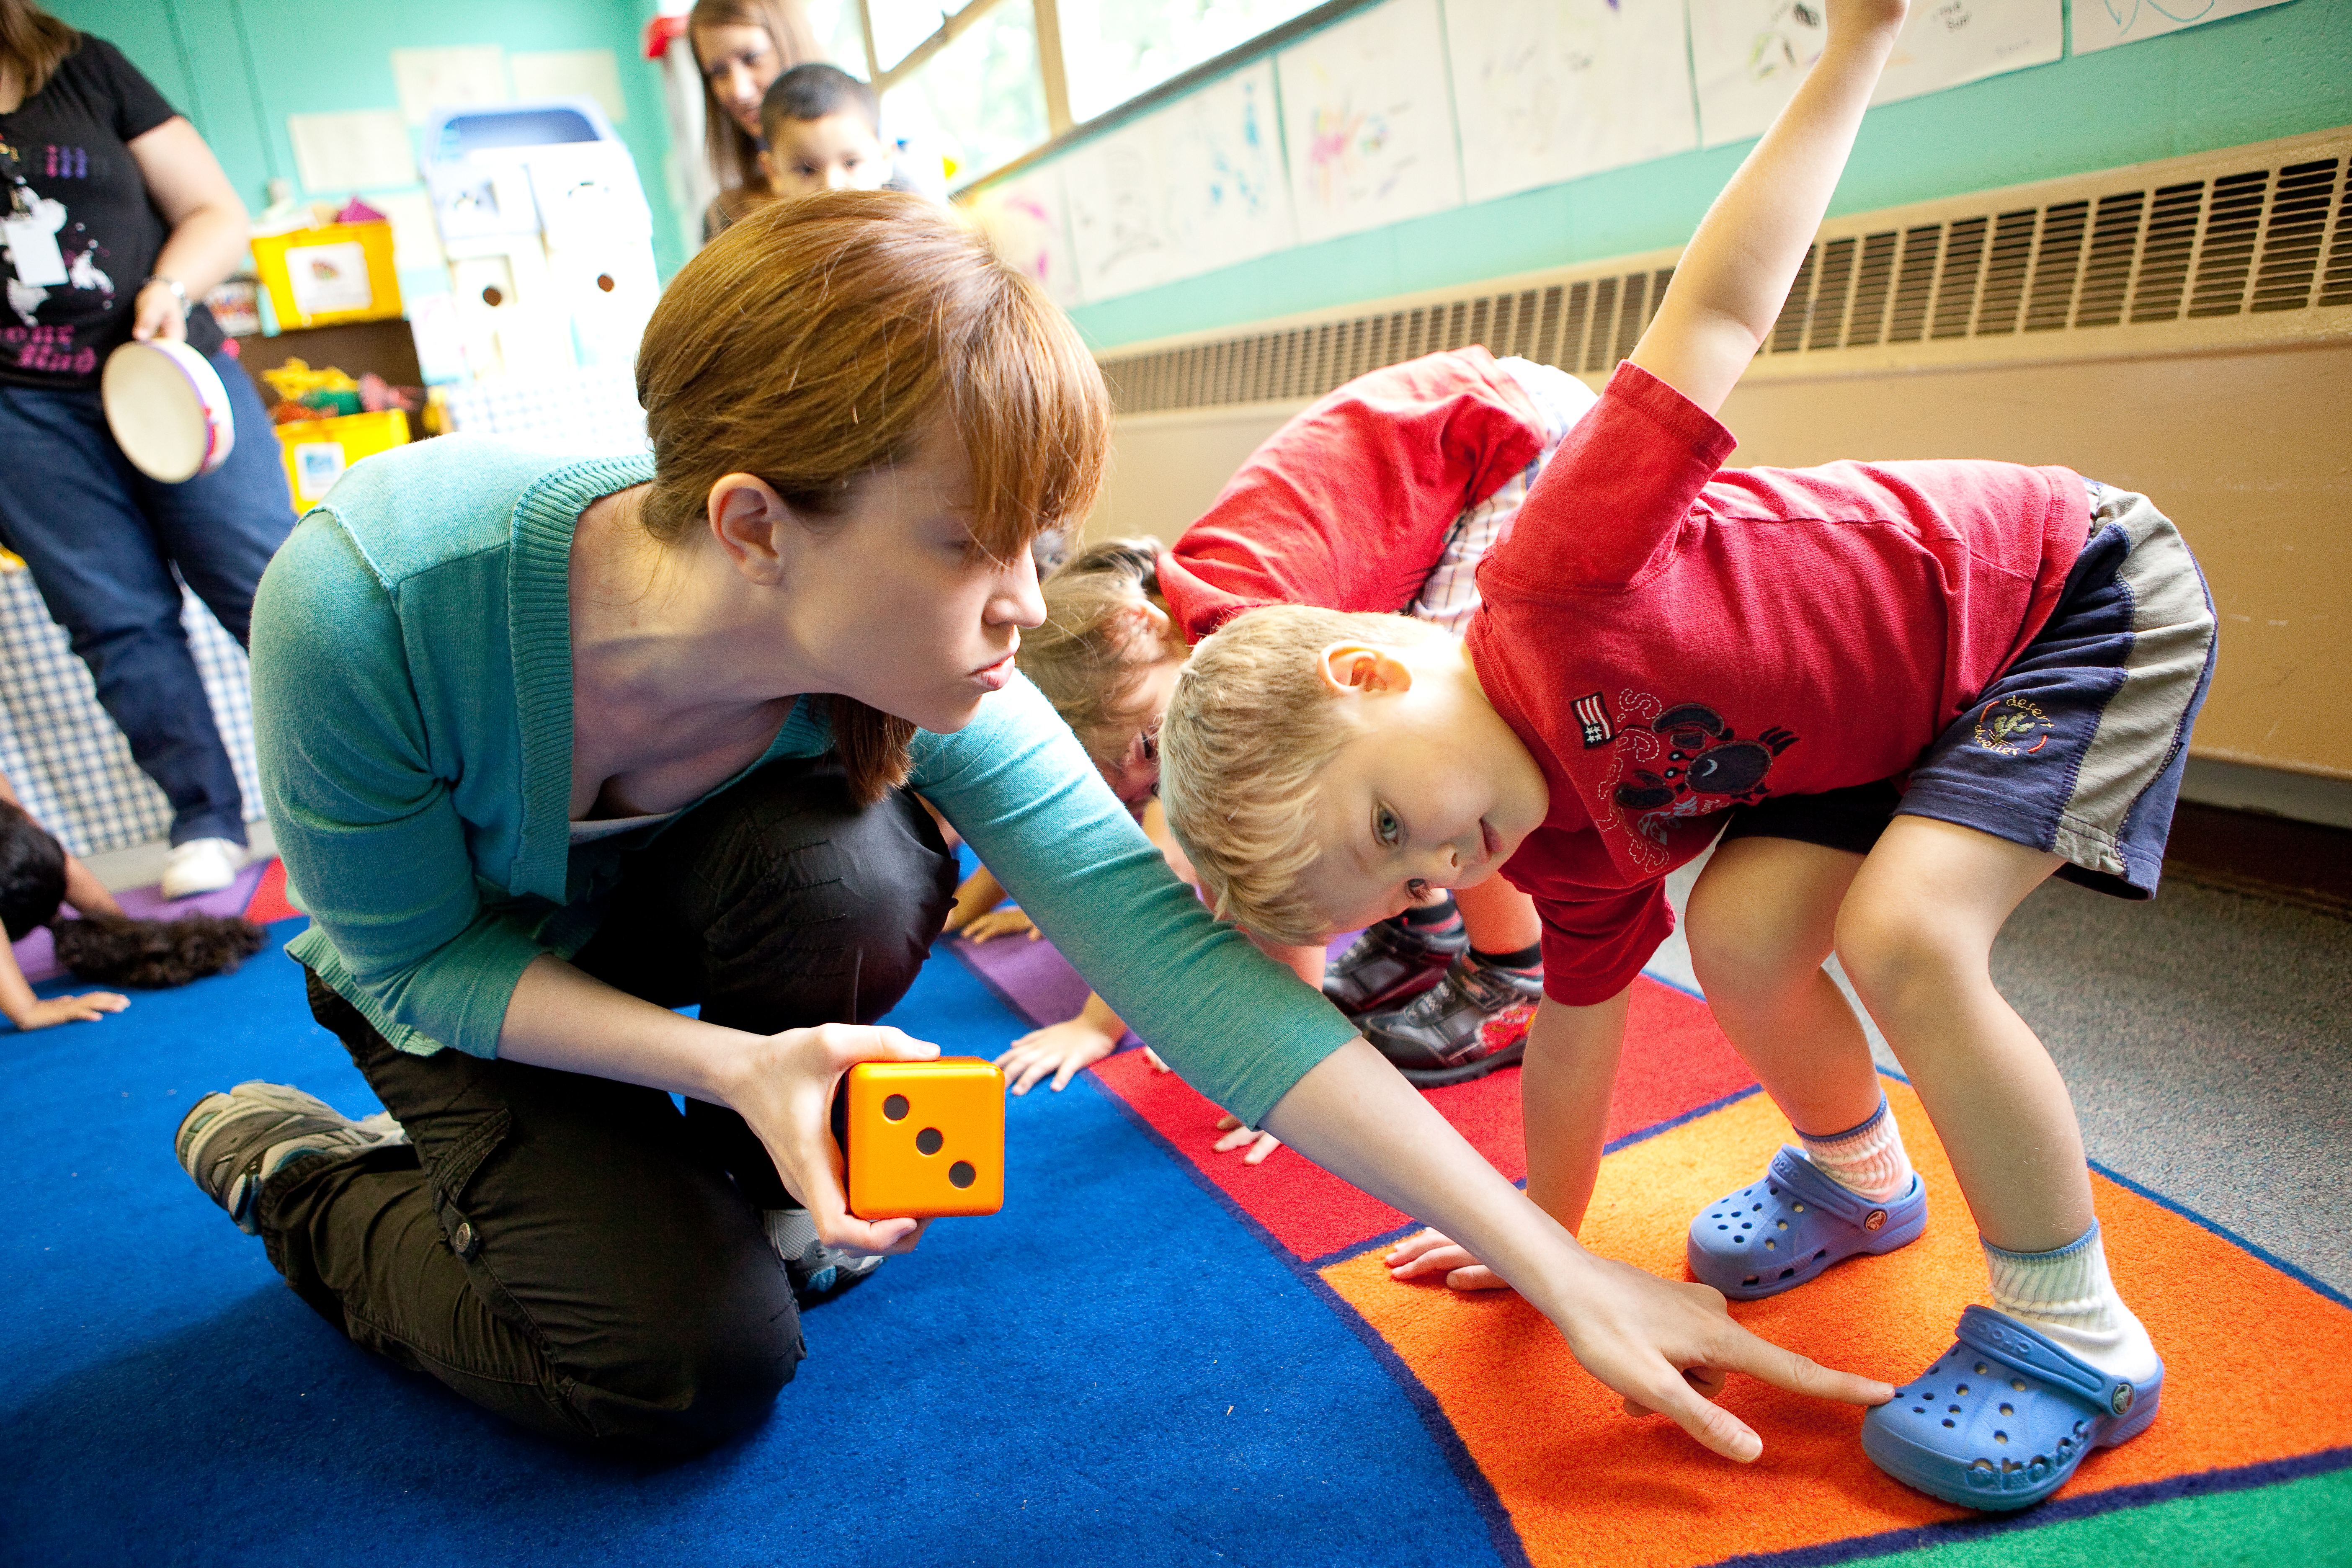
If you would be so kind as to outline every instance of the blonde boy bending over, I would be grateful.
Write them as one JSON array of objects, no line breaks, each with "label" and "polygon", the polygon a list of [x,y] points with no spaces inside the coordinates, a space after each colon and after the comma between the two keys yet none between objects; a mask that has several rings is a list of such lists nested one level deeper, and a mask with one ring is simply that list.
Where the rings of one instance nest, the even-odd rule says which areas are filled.
[{"label": "blonde boy bending over", "polygon": [[[1574,1229],[1592,1192],[1632,980],[1672,925],[1661,882],[1715,839],[1723,810],[1908,778],[1899,806],[1866,855],[1790,838],[1741,837],[1722,847],[1692,897],[1692,948],[1703,983],[1741,998],[1722,1023],[1804,1142],[1693,1220],[1687,1257],[1700,1281],[1749,1299],[1798,1286],[1848,1256],[1891,1251],[1921,1233],[1927,1211],[1856,1023],[1819,966],[1833,947],[1923,1099],[1981,1231],[1997,1310],[1967,1306],[1952,1348],[1864,1421],[1864,1449],[1898,1479],[1964,1507],[2015,1509],[2055,1491],[2089,1450],[2136,1436],[2156,1414],[2164,1364],[2107,1275],[2075,1115],[2049,1055],[1990,984],[1990,947],[2016,904],[2053,872],[2130,898],[2153,893],[2185,750],[2210,668],[2214,622],[2200,573],[2175,530],[2148,501],[2058,468],[1951,461],[1722,471],[1735,438],[1712,417],[1769,330],[1811,242],[1905,11],[1902,0],[1831,0],[1826,53],[1694,236],[1650,330],[1554,458],[1479,574],[1485,605],[1463,640],[1406,618],[1278,606],[1247,613],[1200,645],[1179,681],[1160,742],[1167,816],[1221,910],[1276,942],[1304,942],[1501,872],[1537,900],[1544,923],[1545,997],[1529,1036],[1524,1082],[1532,1199]],[[1473,1268],[1476,1259],[1433,1235],[1402,1249],[1407,1267]]]}]

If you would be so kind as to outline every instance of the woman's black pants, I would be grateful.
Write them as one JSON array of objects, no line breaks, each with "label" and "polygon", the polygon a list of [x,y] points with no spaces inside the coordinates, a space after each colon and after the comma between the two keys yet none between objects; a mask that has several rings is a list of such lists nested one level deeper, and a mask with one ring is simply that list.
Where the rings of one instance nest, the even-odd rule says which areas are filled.
[{"label": "woman's black pants", "polygon": [[[304,1300],[353,1340],[535,1431],[653,1457],[695,1453],[759,1423],[804,1352],[795,1302],[758,1211],[793,1205],[758,1140],[733,1111],[637,1086],[445,1050],[425,1058],[396,1050],[348,1003],[311,976],[309,999],[319,1023],[338,1035],[410,1142],[294,1163],[261,1193],[259,1220],[272,1262]],[[827,762],[775,763],[684,818],[625,861],[610,918],[574,963],[615,987],[670,1007],[698,1001],[706,1021],[765,1034],[831,1021],[872,1022],[908,988],[951,901],[955,864],[921,805],[902,790],[864,811],[853,806],[838,766]]]}]

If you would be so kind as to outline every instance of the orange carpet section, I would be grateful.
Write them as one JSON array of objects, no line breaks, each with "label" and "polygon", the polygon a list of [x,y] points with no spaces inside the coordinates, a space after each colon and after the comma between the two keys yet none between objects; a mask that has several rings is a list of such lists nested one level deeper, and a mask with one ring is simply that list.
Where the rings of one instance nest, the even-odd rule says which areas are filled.
[{"label": "orange carpet section", "polygon": [[[1556,1331],[1514,1295],[1463,1297],[1438,1286],[1392,1282],[1374,1252],[1325,1268],[1323,1278],[1369,1321],[1431,1391],[1507,1508],[1535,1563],[1700,1564],[1966,1517],[1885,1477],[1859,1449],[1860,1412],[1737,1378],[1723,1401],[1763,1436],[1764,1457],[1745,1468],[1709,1456],[1661,1417],[1636,1421],[1576,1364]],[[2352,1443],[2352,1408],[2331,1370],[2352,1363],[2352,1313],[2195,1224],[2114,1184],[2094,1177],[2113,1275],[2168,1363],[2162,1415],[2139,1439],[2086,1459],[2061,1497],[2312,1453]],[[1908,1086],[1888,1079],[1885,1089],[1930,1195],[1930,1227],[1919,1243],[1886,1258],[1851,1260],[1802,1289],[1732,1310],[1750,1329],[1822,1362],[1906,1383],[1948,1345],[1960,1308],[1983,1298],[1984,1270],[1974,1228],[1937,1139]],[[1673,1279],[1686,1279],[1683,1239],[1689,1216],[1706,1202],[1756,1176],[1790,1131],[1767,1099],[1757,1095],[1609,1156],[1584,1236],[1589,1246]]]},{"label": "orange carpet section", "polygon": [[[1321,1258],[1404,1226],[1407,1218],[1284,1148],[1258,1167],[1244,1166],[1238,1154],[1213,1154],[1219,1110],[1173,1075],[1150,1072],[1139,1050],[1110,1057],[1095,1069],[1103,1082],[1279,1242],[1304,1261]],[[1627,1041],[1607,1135],[1612,1141],[1704,1107],[1752,1085],[1754,1079],[1717,1029],[1705,1004],[1654,981],[1634,984]],[[1517,1071],[1507,1069],[1471,1082],[1429,1091],[1429,1099],[1486,1158],[1513,1182],[1527,1173]]]}]

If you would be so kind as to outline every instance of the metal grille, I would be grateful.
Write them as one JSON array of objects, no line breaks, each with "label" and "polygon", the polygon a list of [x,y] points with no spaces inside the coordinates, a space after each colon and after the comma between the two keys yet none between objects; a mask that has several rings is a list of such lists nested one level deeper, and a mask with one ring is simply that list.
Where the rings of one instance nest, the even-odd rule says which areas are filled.
[{"label": "metal grille", "polygon": [[[2167,348],[2239,341],[2252,317],[2352,307],[2352,162],[2339,135],[2281,143],[2264,167],[2231,169],[2210,155],[2130,173],[2165,174],[2095,193],[2097,176],[2011,193],[1992,211],[1951,213],[1966,203],[1937,202],[1935,221],[1906,221],[1901,212],[1836,221],[1811,249],[1759,356],[1764,367],[1829,362],[1835,356],[1961,347],[1978,363],[2005,340],[2021,354],[2048,353],[2051,335],[2104,328],[2164,328]],[[1673,267],[1618,262],[1370,311],[1345,312],[1231,337],[1109,353],[1100,360],[1120,414],[1309,400],[1372,368],[1470,343],[1599,376],[1631,352],[1662,298]]]}]

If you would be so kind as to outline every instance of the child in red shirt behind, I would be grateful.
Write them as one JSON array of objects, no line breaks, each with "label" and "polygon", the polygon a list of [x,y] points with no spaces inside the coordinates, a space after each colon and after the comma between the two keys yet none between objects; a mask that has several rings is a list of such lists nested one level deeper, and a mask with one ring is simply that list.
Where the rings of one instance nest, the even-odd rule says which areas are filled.
[{"label": "child in red shirt behind", "polygon": [[[2090,1450],[2134,1437],[2155,1416],[2164,1365],[2108,1277],[2074,1109],[2047,1052],[1991,984],[1989,952],[2009,913],[2053,872],[2130,898],[2153,893],[2191,723],[2209,677],[2214,621],[2200,573],[2175,529],[2147,500],[2059,469],[1951,461],[1722,471],[1735,440],[1712,416],[1771,327],[1832,190],[1903,11],[1900,0],[1832,0],[1825,55],[1693,237],[1650,330],[1536,483],[1514,527],[1479,569],[1484,606],[1461,642],[1412,620],[1286,606],[1247,612],[1200,645],[1178,681],[1160,745],[1167,817],[1222,912],[1281,942],[1382,918],[1439,889],[1474,886],[1497,871],[1535,900],[1543,922],[1544,992],[1524,1058],[1530,1195],[1572,1230],[1591,1195],[1632,979],[1671,927],[1662,878],[1707,847],[1727,810],[1756,822],[1901,785],[1893,817],[1843,848],[1811,835],[1727,837],[1691,898],[1692,954],[1726,1030],[1800,1133],[1758,1179],[1693,1218],[1686,1254],[1695,1278],[1742,1299],[1793,1289],[1847,1257],[1892,1251],[1922,1233],[1927,1211],[1858,1025],[1820,967],[1833,947],[1935,1121],[1983,1238],[1996,1309],[1966,1308],[1951,1351],[1864,1421],[1864,1447],[1891,1475],[1963,1507],[2016,1509],[2050,1495]],[[1463,1249],[1428,1234],[1399,1252],[1406,1273],[1434,1265],[1479,1272]]]}]

